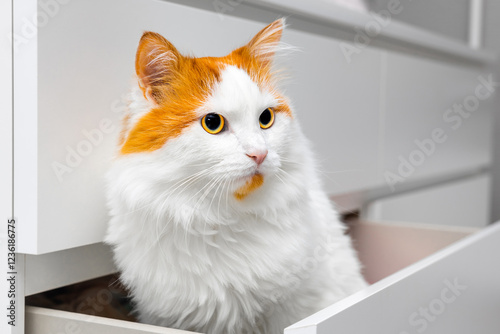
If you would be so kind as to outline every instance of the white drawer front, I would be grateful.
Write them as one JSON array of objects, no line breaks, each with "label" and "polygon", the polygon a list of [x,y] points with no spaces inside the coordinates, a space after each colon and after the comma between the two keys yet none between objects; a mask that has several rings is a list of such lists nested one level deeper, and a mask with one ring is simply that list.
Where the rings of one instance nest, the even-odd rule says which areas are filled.
[{"label": "white drawer front", "polygon": [[97,277],[108,275],[117,271],[112,259],[112,252],[109,246],[100,243],[39,255],[25,255],[25,284],[24,293],[26,296],[53,289],[72,284]]}]

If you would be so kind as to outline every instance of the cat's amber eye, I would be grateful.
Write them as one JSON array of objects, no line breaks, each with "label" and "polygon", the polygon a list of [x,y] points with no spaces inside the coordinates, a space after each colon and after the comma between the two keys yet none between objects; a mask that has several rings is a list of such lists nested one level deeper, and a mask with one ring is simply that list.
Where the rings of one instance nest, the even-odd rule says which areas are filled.
[{"label": "cat's amber eye", "polygon": [[274,121],[274,111],[271,109],[273,108],[268,108],[262,112],[259,118],[260,127],[263,129],[267,129],[271,127],[273,125]]},{"label": "cat's amber eye", "polygon": [[209,113],[202,118],[201,123],[204,130],[211,134],[217,134],[224,130],[225,121],[223,117],[221,115],[214,113]]}]

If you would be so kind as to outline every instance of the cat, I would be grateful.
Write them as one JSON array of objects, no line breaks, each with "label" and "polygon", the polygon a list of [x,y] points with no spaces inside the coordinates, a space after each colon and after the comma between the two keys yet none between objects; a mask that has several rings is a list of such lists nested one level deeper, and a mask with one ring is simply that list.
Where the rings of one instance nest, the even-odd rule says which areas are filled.
[{"label": "cat", "polygon": [[121,274],[121,280],[131,292],[139,320],[145,323],[212,334],[237,333],[282,333],[285,327],[365,287],[358,259],[343,225],[322,187],[310,147],[298,123],[288,99],[278,92],[273,60],[280,47],[285,21],[280,19],[265,27],[247,44],[222,57],[193,58],[181,55],[171,43],[157,33],[145,32],[140,40],[135,61],[137,82],[133,85],[128,113],[124,116],[118,151],[107,176],[107,194],[110,218],[105,241],[112,246],[116,264]]}]

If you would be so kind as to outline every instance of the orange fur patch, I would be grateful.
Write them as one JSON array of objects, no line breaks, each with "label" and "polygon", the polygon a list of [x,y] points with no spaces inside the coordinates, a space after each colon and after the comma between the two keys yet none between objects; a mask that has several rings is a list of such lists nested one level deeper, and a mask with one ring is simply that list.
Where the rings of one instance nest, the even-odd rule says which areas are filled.
[{"label": "orange fur patch", "polygon": [[260,187],[261,187],[264,182],[264,177],[260,174],[255,174],[251,179],[247,181],[244,185],[236,190],[234,194],[235,198],[240,201],[244,200],[248,195]]}]

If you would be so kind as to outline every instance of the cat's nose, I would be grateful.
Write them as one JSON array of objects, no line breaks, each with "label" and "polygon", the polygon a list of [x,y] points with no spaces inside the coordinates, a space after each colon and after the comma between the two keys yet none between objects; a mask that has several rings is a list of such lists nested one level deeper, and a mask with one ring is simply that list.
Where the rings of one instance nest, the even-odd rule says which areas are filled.
[{"label": "cat's nose", "polygon": [[265,159],[268,153],[268,150],[263,150],[265,151],[256,151],[249,153],[245,154],[249,157],[254,160],[257,164],[257,165],[261,165],[261,164]]}]

